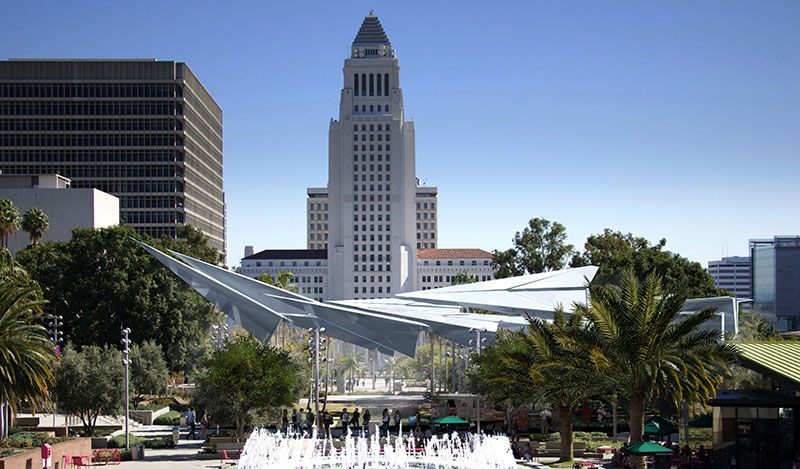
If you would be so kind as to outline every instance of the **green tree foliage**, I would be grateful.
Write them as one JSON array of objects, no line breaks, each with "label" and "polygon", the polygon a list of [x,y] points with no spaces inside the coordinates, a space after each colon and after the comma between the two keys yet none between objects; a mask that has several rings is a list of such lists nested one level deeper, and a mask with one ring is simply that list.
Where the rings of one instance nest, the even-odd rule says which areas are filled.
[{"label": "green tree foliage", "polygon": [[465,272],[461,272],[452,277],[452,285],[457,285],[464,284],[475,283],[479,280],[476,275],[469,275]]},{"label": "green tree foliage", "polygon": [[351,350],[350,352],[341,356],[336,358],[336,366],[337,388],[339,389],[344,386],[344,380],[347,378],[352,379],[357,377],[359,378],[363,376],[366,371],[366,367],[364,363],[364,353],[356,353],[355,350]]},{"label": "green tree foliage", "polygon": [[[578,306],[577,313],[587,317],[599,334],[573,331],[570,335],[561,335],[558,340],[578,356],[584,357],[587,371],[596,371],[598,380],[606,380],[609,386],[630,401],[630,426],[632,443],[642,441],[645,409],[652,398],[661,396],[672,401],[676,409],[681,400],[703,403],[711,396],[727,374],[725,361],[735,359],[735,352],[730,344],[720,342],[720,332],[712,329],[702,329],[703,325],[717,314],[713,308],[704,309],[678,321],[681,307],[686,297],[685,291],[664,291],[660,277],[654,274],[641,283],[631,270],[623,274],[621,287],[590,284],[590,301],[588,305]],[[641,467],[640,459],[636,464]]]},{"label": "green tree foliage", "polygon": [[178,252],[211,264],[219,264],[223,261],[224,257],[218,250],[210,245],[208,237],[200,230],[191,225],[181,225],[176,228],[176,237],[174,238],[164,235],[158,240],[161,248]]},{"label": "green tree foliage", "polygon": [[573,252],[573,246],[566,243],[566,228],[560,223],[541,218],[532,218],[522,232],[517,232],[513,238],[514,247],[505,251],[494,250],[493,255],[493,267],[496,271],[495,278],[502,278],[526,274],[540,273],[546,271],[562,269],[566,264]]},{"label": "green tree foliage", "polygon": [[268,274],[264,274],[258,277],[257,279],[262,282],[291,292],[297,293],[297,287],[294,281],[294,275],[290,272],[284,271],[280,271],[276,279]]},{"label": "green tree foliage", "polygon": [[665,249],[666,239],[661,239],[657,244],[652,244],[645,238],[610,230],[606,228],[602,234],[590,235],[587,239],[584,252],[574,256],[570,264],[573,268],[586,265],[597,265],[599,269],[593,280],[594,284],[604,285],[609,284],[619,284],[626,270],[632,270],[640,282],[645,280],[653,272],[661,277],[665,286],[685,290],[689,298],[721,296],[728,295],[727,291],[716,288],[710,275],[698,262],[692,262],[681,256]]},{"label": "green tree foliage", "polygon": [[8,248],[8,240],[11,235],[19,229],[20,225],[20,217],[18,208],[14,205],[12,201],[8,199],[0,199],[0,247]]},{"label": "green tree foliage", "polygon": [[251,334],[239,334],[220,350],[214,352],[212,356],[206,363],[206,372],[199,378],[198,400],[210,413],[215,421],[224,423],[227,417],[235,424],[237,438],[240,442],[248,429],[252,428],[257,412],[276,412],[280,407],[292,405],[295,401],[300,364],[290,358],[289,354],[260,341]]},{"label": "green tree foliage", "polygon": [[53,345],[43,324],[45,317],[42,309],[45,302],[42,292],[37,283],[29,277],[26,271],[17,265],[7,249],[0,247],[0,400],[16,408],[17,403],[23,401],[36,408],[49,401],[48,390],[53,380],[52,365],[56,357],[53,351]]},{"label": "green tree foliage", "polygon": [[42,210],[35,208],[31,208],[23,215],[21,223],[22,230],[28,233],[30,239],[35,247],[49,228],[49,222],[47,217]]},{"label": "green tree foliage", "polygon": [[104,229],[76,229],[70,242],[48,242],[40,244],[36,249],[23,249],[16,258],[40,284],[48,301],[47,312],[62,315],[64,319],[64,334],[74,343],[84,345],[117,345],[119,338],[118,333],[108,333],[128,326],[132,329],[131,340],[137,343],[152,339],[163,348],[169,369],[192,371],[207,354],[208,332],[210,325],[218,322],[220,315],[211,305],[134,242],[131,237],[137,237],[158,247],[151,239],[138,236],[130,227],[118,226]]},{"label": "green tree foliage", "polygon": [[130,378],[131,386],[134,397],[134,401],[137,405],[144,399],[145,395],[154,395],[163,393],[169,378],[169,371],[160,346],[155,341],[149,340],[141,343],[132,345],[130,357],[131,361],[130,370]]},{"label": "green tree foliage", "polygon": [[573,422],[572,415],[578,405],[584,400],[598,397],[608,391],[603,380],[597,380],[594,371],[583,368],[584,355],[575,354],[573,349],[559,342],[561,338],[576,335],[597,335],[597,330],[580,315],[574,314],[568,317],[561,308],[555,310],[553,322],[549,323],[537,318],[530,318],[528,327],[518,331],[499,334],[495,344],[480,355],[472,355],[476,366],[472,370],[470,380],[477,391],[486,396],[494,403],[505,403],[508,411],[522,403],[545,402],[555,406],[559,413],[561,445],[560,462],[573,460]]},{"label": "green tree foliage", "polygon": [[66,346],[57,373],[56,388],[56,399],[60,411],[76,415],[81,419],[85,434],[92,434],[99,415],[118,415],[124,405],[122,353],[113,347],[84,346],[79,352],[71,346]]},{"label": "green tree foliage", "polygon": [[739,329],[738,340],[759,341],[779,341],[783,340],[778,330],[775,326],[773,322],[769,321],[762,315],[754,312],[744,311],[739,311]]}]

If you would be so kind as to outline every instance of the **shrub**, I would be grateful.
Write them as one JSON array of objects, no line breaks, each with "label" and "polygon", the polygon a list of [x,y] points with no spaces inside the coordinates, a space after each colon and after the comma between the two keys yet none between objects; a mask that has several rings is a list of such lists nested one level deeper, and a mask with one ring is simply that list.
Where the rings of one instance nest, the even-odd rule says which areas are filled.
[{"label": "shrub", "polygon": [[[170,437],[142,438],[140,437],[130,436],[129,443],[131,447],[142,442],[145,448],[156,449],[173,448],[175,445],[173,439]],[[107,448],[124,448],[125,444],[125,435],[119,435],[108,440]]]},{"label": "shrub", "polygon": [[176,426],[180,424],[180,419],[181,413],[177,411],[171,410],[169,412],[158,417],[153,421],[153,425],[165,425]]}]

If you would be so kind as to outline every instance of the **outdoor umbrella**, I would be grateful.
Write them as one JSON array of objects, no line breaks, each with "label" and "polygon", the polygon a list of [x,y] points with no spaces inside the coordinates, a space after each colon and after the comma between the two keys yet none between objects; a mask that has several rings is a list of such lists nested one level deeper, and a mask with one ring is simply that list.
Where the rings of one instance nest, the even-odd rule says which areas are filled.
[{"label": "outdoor umbrella", "polygon": [[711,428],[713,425],[712,418],[712,414],[705,414],[688,421],[687,425],[692,427],[707,428]]},{"label": "outdoor umbrella", "polygon": [[622,449],[623,454],[637,455],[641,456],[648,455],[670,455],[674,453],[674,451],[670,449],[653,442],[647,441],[641,441],[643,442],[636,443]]},{"label": "outdoor umbrella", "polygon": [[455,416],[448,416],[441,419],[435,420],[434,423],[437,424],[465,424],[470,423],[466,420],[462,419]]},{"label": "outdoor umbrella", "polygon": [[644,428],[644,433],[647,435],[655,435],[660,436],[667,435],[677,432],[674,424],[671,420],[658,416],[654,416],[646,420]]}]

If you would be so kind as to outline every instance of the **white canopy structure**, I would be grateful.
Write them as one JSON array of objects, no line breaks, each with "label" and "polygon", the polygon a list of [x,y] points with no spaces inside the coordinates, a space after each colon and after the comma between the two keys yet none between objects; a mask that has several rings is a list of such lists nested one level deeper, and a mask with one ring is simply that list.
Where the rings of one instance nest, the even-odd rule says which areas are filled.
[{"label": "white canopy structure", "polygon": [[[135,241],[143,248],[243,328],[263,337],[270,337],[282,321],[299,328],[326,327],[325,335],[356,345],[388,354],[398,353],[414,356],[420,332],[428,332],[464,346],[474,337],[473,330],[478,330],[487,343],[492,343],[498,329],[518,329],[527,325],[527,316],[552,319],[553,311],[561,305],[569,312],[573,303],[587,301],[587,286],[597,272],[597,267],[591,266],[400,294],[396,298],[340,301],[322,303],[173,251],[171,256],[143,243]],[[738,331],[736,300],[726,297],[686,301],[684,315],[708,306],[719,308],[722,331]],[[504,314],[466,313],[467,308],[490,311]]]}]

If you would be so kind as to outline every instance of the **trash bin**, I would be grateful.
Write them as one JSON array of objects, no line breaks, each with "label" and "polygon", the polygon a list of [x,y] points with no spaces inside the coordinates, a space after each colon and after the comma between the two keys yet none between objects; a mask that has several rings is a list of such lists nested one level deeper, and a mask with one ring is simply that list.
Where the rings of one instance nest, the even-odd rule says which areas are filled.
[{"label": "trash bin", "polygon": [[180,437],[180,428],[176,426],[172,428],[172,437],[175,445],[177,445],[179,441]]},{"label": "trash bin", "polygon": [[132,460],[143,460],[144,458],[144,444],[140,443],[135,445],[131,448],[131,454]]}]

